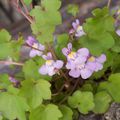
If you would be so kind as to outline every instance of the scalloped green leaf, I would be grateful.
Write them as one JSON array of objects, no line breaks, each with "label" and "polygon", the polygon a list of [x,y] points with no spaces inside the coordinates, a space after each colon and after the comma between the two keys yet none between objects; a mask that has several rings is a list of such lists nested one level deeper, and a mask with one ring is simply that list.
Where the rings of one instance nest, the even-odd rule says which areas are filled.
[{"label": "scalloped green leaf", "polygon": [[115,30],[114,25],[114,18],[111,16],[107,7],[102,8],[104,9],[100,9],[98,8],[93,11],[93,14],[95,16],[87,19],[85,24],[84,25],[84,29],[88,36],[91,38],[95,39],[104,34],[111,32]]},{"label": "scalloped green leaf", "polygon": [[39,40],[40,43],[53,42],[53,34],[55,31],[56,25],[62,24],[61,23],[61,16],[59,12],[58,11],[59,8],[61,3],[60,0],[52,0],[50,1],[46,0],[42,0],[41,2],[41,6],[36,6],[33,10],[32,8],[31,15],[35,18],[35,22],[31,24],[31,26],[33,33],[34,34],[36,35],[38,40]]},{"label": "scalloped green leaf", "polygon": [[98,55],[113,47],[115,43],[115,41],[111,33],[115,31],[114,24],[114,19],[110,14],[108,8],[104,7],[106,8],[101,9],[97,9],[93,11],[93,15],[95,16],[92,17],[87,19],[85,24],[83,26],[85,33],[86,31],[86,36],[83,36],[81,39],[80,37],[80,42],[83,46],[88,48],[91,52],[92,54],[97,55]]},{"label": "scalloped green leaf", "polygon": [[19,96],[15,95],[13,95],[9,93],[3,92],[5,93],[0,93],[0,113],[1,111],[4,117],[9,119],[12,120],[18,118],[20,120],[26,120],[26,117],[25,112],[29,110],[29,107],[26,102],[25,99]]},{"label": "scalloped green leaf", "polygon": [[95,39],[97,40],[89,38],[88,36],[84,36],[80,38],[79,43],[83,45],[81,46],[83,46],[89,49],[91,53],[95,55],[99,55],[103,53],[107,50],[111,48],[114,44],[114,40],[112,36],[113,35],[108,34],[110,33],[106,33],[104,34],[100,35],[102,36],[97,36],[99,37]]},{"label": "scalloped green leaf", "polygon": [[64,34],[57,36],[57,42],[55,46],[55,50],[56,54],[59,58],[60,59],[65,59],[65,57],[62,52],[62,50],[66,45],[67,47],[68,42],[68,38],[69,39],[67,34]]},{"label": "scalloped green leaf", "polygon": [[40,75],[38,71],[39,67],[34,61],[30,59],[31,60],[26,61],[23,67],[23,71],[26,79],[35,79],[36,80],[40,78]]},{"label": "scalloped green leaf", "polygon": [[[59,9],[61,5],[61,1],[59,0],[49,0],[51,1],[47,0],[41,0],[41,4],[43,8],[44,7],[46,11],[55,11]],[[54,7],[53,8],[53,6],[54,6]]]},{"label": "scalloped green leaf", "polygon": [[58,119],[62,117],[62,113],[61,112],[56,105],[52,104],[47,104],[49,105],[44,106],[46,105],[42,105],[35,109],[31,111],[30,115],[29,120],[60,120]]},{"label": "scalloped green leaf", "polygon": [[28,102],[28,104],[29,104],[31,108],[35,108],[39,106],[42,102],[44,100],[52,99],[51,98],[51,94],[50,85],[51,87],[50,83],[45,80],[40,79],[40,80],[35,81],[25,80],[22,84],[22,88],[21,86],[20,92],[19,94],[26,98]]},{"label": "scalloped green leaf", "polygon": [[0,45],[2,43],[9,42],[11,38],[10,34],[4,29],[0,30]]},{"label": "scalloped green leaf", "polygon": [[63,115],[61,119],[60,117],[60,120],[73,120],[72,115],[73,117],[73,111],[68,107],[64,105],[61,105],[59,108],[61,111]]},{"label": "scalloped green leaf", "polygon": [[90,111],[93,110],[94,106],[94,98],[92,92],[85,92],[77,91],[73,93],[73,95],[68,98],[68,104],[73,108],[77,108],[79,111],[80,112],[84,114],[86,114]]},{"label": "scalloped green leaf", "polygon": [[108,80],[108,82],[103,82],[99,85],[98,90],[98,91],[105,90],[110,94],[114,101],[120,103],[120,92],[117,91],[120,91],[120,73],[114,73],[116,74],[111,74]]},{"label": "scalloped green leaf", "polygon": [[111,96],[105,91],[101,91],[101,92],[96,93],[94,97],[95,105],[94,109],[92,110],[96,113],[100,113],[99,114],[105,113],[108,109],[110,105],[110,103],[112,100]]}]

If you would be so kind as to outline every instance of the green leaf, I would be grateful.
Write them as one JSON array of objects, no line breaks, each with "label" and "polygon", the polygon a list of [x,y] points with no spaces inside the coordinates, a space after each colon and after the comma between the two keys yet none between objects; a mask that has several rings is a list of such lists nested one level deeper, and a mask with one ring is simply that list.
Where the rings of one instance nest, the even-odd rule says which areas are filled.
[{"label": "green leaf", "polygon": [[37,107],[42,103],[43,99],[46,100],[51,99],[51,96],[50,85],[51,87],[50,83],[45,80],[41,80],[43,79],[39,80],[38,80],[34,82],[29,80],[25,80],[22,84],[22,89],[21,87],[20,92],[19,94],[23,96],[27,99],[28,102],[31,107],[31,108],[35,108]]},{"label": "green leaf", "polygon": [[112,100],[110,95],[106,92],[104,91],[100,91],[102,92],[97,92],[99,93],[95,94],[94,100],[95,98],[94,102],[95,100],[95,106],[93,110],[95,113],[99,113],[100,114],[104,113],[108,110],[109,106],[109,105],[111,101]]},{"label": "green leaf", "polygon": [[84,25],[84,29],[86,33],[87,33],[90,38],[94,38],[95,39],[104,34],[106,34],[107,31],[108,33],[114,31],[114,18],[111,16],[107,7],[106,7],[102,9],[95,9],[93,12],[94,17],[90,18],[87,19],[85,24]]},{"label": "green leaf", "polygon": [[120,51],[120,36],[117,35],[115,31],[113,34],[112,32],[112,35],[115,41],[115,45],[112,47],[112,51],[119,53]]},{"label": "green leaf", "polygon": [[61,117],[60,120],[73,120],[72,118],[73,114],[73,111],[68,107],[64,105],[60,106],[59,108],[61,111],[63,115],[62,119]]},{"label": "green leaf", "polygon": [[99,55],[103,53],[114,45],[114,40],[112,36],[110,34],[106,33],[104,35],[103,33],[100,37],[99,35],[97,39],[96,37],[96,41],[95,39],[91,39],[87,36],[84,36],[80,38],[79,43],[83,45],[81,46],[83,46],[89,49],[91,53],[95,55]]},{"label": "green leaf", "polygon": [[61,59],[65,59],[65,57],[62,52],[62,50],[66,45],[67,47],[68,41],[68,35],[66,34],[61,34],[63,35],[59,35],[57,39],[57,43],[55,47],[55,51],[57,56]]},{"label": "green leaf", "polygon": [[5,93],[0,93],[0,110],[5,117],[11,120],[18,118],[20,120],[26,120],[25,111],[28,111],[29,109],[29,108],[24,98],[14,95],[4,92]]},{"label": "green leaf", "polygon": [[80,39],[80,43],[85,47],[89,48],[92,54],[96,55],[100,54],[104,52],[110,48],[112,48],[115,43],[115,42],[112,35],[111,36],[111,32],[114,32],[115,31],[114,26],[114,19],[110,14],[108,8],[104,7],[106,8],[101,9],[97,9],[93,11],[93,15],[95,15],[91,18],[88,18],[86,21],[86,22],[83,26],[85,33],[86,31],[86,36],[84,36],[81,38]]},{"label": "green leaf", "polygon": [[72,108],[77,108],[79,111],[80,112],[84,114],[86,114],[94,108],[94,100],[92,92],[85,92],[78,91],[74,92],[74,93],[70,98],[69,96],[68,103]]},{"label": "green leaf", "polygon": [[9,76],[6,74],[1,74],[0,77],[0,89],[3,89],[4,87],[6,90],[11,83],[9,79]]},{"label": "green leaf", "polygon": [[87,83],[82,86],[81,91],[91,91],[92,92],[93,90],[93,86],[91,84]]},{"label": "green leaf", "polygon": [[25,4],[28,5],[33,1],[31,0],[24,0]]},{"label": "green leaf", "polygon": [[25,75],[25,78],[28,79],[35,79],[36,80],[40,78],[40,75],[38,71],[39,67],[34,61],[30,59],[29,61],[28,59],[27,63],[26,61],[23,67],[23,71]]},{"label": "green leaf", "polygon": [[77,16],[76,15],[79,11],[79,7],[78,6],[74,4],[73,6],[73,4],[69,4],[67,7],[67,12],[73,15],[73,16]]},{"label": "green leaf", "polygon": [[111,56],[113,57],[113,61],[111,67],[113,73],[117,73],[120,72],[120,55],[118,54],[115,55],[117,56]]},{"label": "green leaf", "polygon": [[1,43],[0,46],[0,59],[4,59],[10,56],[11,56],[12,52],[13,54],[12,44],[10,43]]},{"label": "green leaf", "polygon": [[62,117],[62,113],[61,112],[56,105],[52,104],[47,104],[49,105],[44,106],[46,105],[42,105],[32,111],[31,111],[29,120],[60,120],[58,119]]},{"label": "green leaf", "polygon": [[53,42],[53,34],[55,30],[56,25],[60,24],[62,20],[61,21],[61,16],[59,12],[58,11],[61,2],[58,0],[50,0],[52,1],[46,0],[42,0],[41,2],[42,6],[40,7],[41,6],[37,6],[31,11],[31,15],[35,18],[35,22],[31,24],[31,26],[33,33],[37,36],[37,40],[38,39],[40,43]]},{"label": "green leaf", "polygon": [[20,36],[18,39],[19,40],[15,40],[11,41],[13,52],[11,56],[13,60],[18,61],[20,60],[21,54],[21,50],[22,46],[24,43],[23,37]]},{"label": "green leaf", "polygon": [[4,29],[0,30],[0,45],[2,43],[9,42],[11,38],[10,34]]},{"label": "green leaf", "polygon": [[[46,11],[50,11],[48,10],[53,11],[55,11],[59,9],[61,5],[61,1],[59,0],[49,0],[51,1],[47,0],[41,0],[41,4],[43,8],[44,7]],[[54,7],[53,8],[53,6],[54,6]]]},{"label": "green leaf", "polygon": [[115,102],[119,102],[120,104],[120,92],[117,91],[120,91],[120,73],[117,73],[115,74],[110,75],[109,80],[108,78],[108,82],[102,82],[98,88],[98,91],[105,90],[109,93]]}]

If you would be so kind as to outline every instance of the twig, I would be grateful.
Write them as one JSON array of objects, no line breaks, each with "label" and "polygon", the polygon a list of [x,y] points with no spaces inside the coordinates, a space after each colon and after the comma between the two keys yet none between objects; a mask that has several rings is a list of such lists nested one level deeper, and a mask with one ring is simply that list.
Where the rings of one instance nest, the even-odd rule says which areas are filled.
[{"label": "twig", "polygon": [[24,46],[26,46],[39,51],[42,52],[40,49],[33,47],[27,44],[24,44]]},{"label": "twig", "polygon": [[[22,5],[24,4],[23,8],[24,6],[25,12],[22,10],[22,8],[19,6],[19,0],[17,0],[17,2],[16,1],[12,1],[13,4],[16,8],[19,13],[22,14],[30,23],[33,23],[33,19],[30,17],[29,12],[26,7],[25,4],[22,2],[22,0],[21,0]],[[27,12],[25,13],[25,12]]]},{"label": "twig", "polygon": [[29,14],[29,12],[23,0],[20,0],[23,6],[26,13],[27,14]]},{"label": "twig", "polygon": [[17,10],[29,21],[32,25],[33,21],[25,12],[20,9],[21,10]]},{"label": "twig", "polygon": [[12,65],[23,66],[25,64],[23,63],[16,62],[8,61],[0,61],[0,64],[8,65]]},{"label": "twig", "polygon": [[107,7],[109,8],[112,0],[108,0]]},{"label": "twig", "polygon": [[65,101],[66,101],[69,96],[73,93],[77,86],[79,82],[79,80],[78,78],[72,89],[70,93],[62,99],[63,100],[58,103],[61,104]]}]

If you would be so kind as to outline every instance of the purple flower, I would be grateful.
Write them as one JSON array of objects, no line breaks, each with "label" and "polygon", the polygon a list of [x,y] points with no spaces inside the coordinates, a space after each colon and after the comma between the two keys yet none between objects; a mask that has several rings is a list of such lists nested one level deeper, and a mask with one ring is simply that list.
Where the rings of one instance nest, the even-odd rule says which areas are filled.
[{"label": "purple flower", "polygon": [[62,53],[66,56],[68,60],[71,59],[75,59],[76,57],[76,52],[73,52],[72,49],[72,44],[70,43],[68,43],[67,48],[63,48],[62,51]]},{"label": "purple flower", "polygon": [[30,51],[29,55],[30,57],[41,56],[42,55],[45,48],[45,46],[39,43],[38,42],[34,37],[30,36],[29,36],[27,40],[26,39],[26,43],[32,48]]},{"label": "purple flower", "polygon": [[[67,52],[66,53],[67,49],[69,51],[69,49],[67,48],[65,49],[64,47],[62,51],[63,53],[67,58],[66,68],[70,70],[69,73],[70,76],[75,78],[79,78],[80,76],[84,79],[86,79],[90,77],[94,72],[97,72],[103,68],[103,64],[106,60],[106,56],[103,54],[99,57],[95,57],[90,55],[89,50],[86,48],[82,48],[77,51],[75,57],[74,55],[74,59],[69,59],[69,55],[70,55],[72,51],[69,52],[68,53],[70,54],[66,54]],[[68,46],[70,44],[69,42]]]},{"label": "purple flower", "polygon": [[39,73],[43,75],[47,75],[48,73],[49,76],[53,76],[54,74],[58,73],[59,69],[61,69],[63,66],[63,61],[59,60],[55,60],[57,61],[53,60],[52,55],[50,52],[46,55],[43,55],[43,59],[47,60],[46,61],[44,65],[43,64],[39,70]]},{"label": "purple flower", "polygon": [[120,30],[119,28],[116,32],[119,37],[120,35]]},{"label": "purple flower", "polygon": [[80,37],[86,34],[85,33],[83,30],[83,28],[80,24],[79,20],[77,18],[76,21],[72,23],[73,28],[69,31],[69,34],[73,34],[74,33],[76,37]]},{"label": "purple flower", "polygon": [[93,71],[98,72],[98,71],[103,69],[103,64],[106,60],[106,57],[103,53],[100,57],[96,57],[92,56],[89,57],[86,64],[87,68]]},{"label": "purple flower", "polygon": [[9,80],[13,83],[19,83],[19,81],[14,78],[15,77],[9,76]]}]

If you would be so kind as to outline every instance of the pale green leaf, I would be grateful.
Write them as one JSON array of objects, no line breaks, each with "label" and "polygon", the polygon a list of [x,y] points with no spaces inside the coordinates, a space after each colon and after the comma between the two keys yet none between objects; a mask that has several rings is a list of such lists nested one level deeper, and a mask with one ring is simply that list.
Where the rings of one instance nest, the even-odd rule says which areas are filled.
[{"label": "pale green leaf", "polygon": [[75,91],[73,95],[69,97],[68,102],[69,105],[73,108],[77,108],[79,111],[80,112],[84,114],[86,114],[94,108],[94,100],[92,92],[88,92],[84,91],[86,92],[76,91],[76,93]]},{"label": "pale green leaf", "polygon": [[18,118],[20,120],[26,120],[25,111],[28,111],[29,109],[29,107],[26,102],[24,98],[14,95],[4,92],[5,93],[0,93],[0,110],[5,117],[11,120]]},{"label": "pale green leaf", "polygon": [[97,92],[99,93],[95,94],[94,100],[95,98],[94,102],[95,100],[95,106],[93,110],[95,113],[99,113],[100,114],[104,113],[108,110],[109,106],[110,103],[112,99],[110,95],[106,92],[104,91],[100,91],[102,92]]},{"label": "pale green leaf", "polygon": [[44,100],[52,99],[51,98],[51,96],[50,85],[51,87],[50,83],[45,80],[41,80],[43,79],[35,81],[25,80],[22,84],[22,88],[20,90],[20,95],[21,95],[26,98],[28,102],[31,107],[31,108],[35,108],[39,106],[42,102]]},{"label": "pale green leaf", "polygon": [[63,115],[63,117],[59,119],[62,120],[73,120],[72,115],[73,117],[73,111],[68,107],[64,105],[61,105],[59,108],[61,111]]},{"label": "pale green leaf", "polygon": [[60,120],[58,119],[62,117],[62,113],[61,112],[56,105],[52,104],[47,104],[49,105],[44,106],[46,105],[42,105],[32,111],[31,111],[29,120]]}]

